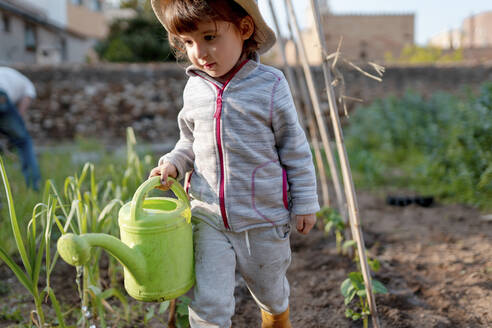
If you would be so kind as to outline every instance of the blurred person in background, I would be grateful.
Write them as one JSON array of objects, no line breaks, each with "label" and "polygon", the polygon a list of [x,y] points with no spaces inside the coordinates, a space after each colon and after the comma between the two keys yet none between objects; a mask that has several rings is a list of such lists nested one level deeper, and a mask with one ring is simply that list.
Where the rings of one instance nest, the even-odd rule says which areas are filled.
[{"label": "blurred person in background", "polygon": [[36,97],[36,93],[34,85],[28,78],[12,68],[0,66],[0,134],[5,135],[8,139],[9,143],[18,149],[22,164],[22,170],[27,186],[35,190],[39,190],[40,179],[41,179],[39,167],[37,162],[31,137],[26,128],[23,118],[25,118],[32,101]]}]

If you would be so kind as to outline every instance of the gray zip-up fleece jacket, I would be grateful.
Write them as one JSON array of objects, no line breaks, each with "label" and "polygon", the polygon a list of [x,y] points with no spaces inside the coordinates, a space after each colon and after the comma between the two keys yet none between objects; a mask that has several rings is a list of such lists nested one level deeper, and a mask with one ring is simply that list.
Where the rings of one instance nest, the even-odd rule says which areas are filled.
[{"label": "gray zip-up fleece jacket", "polygon": [[178,180],[193,168],[189,185],[193,215],[219,229],[238,232],[262,226],[287,224],[291,214],[309,214],[319,211],[315,173],[310,149],[304,133],[299,123],[288,84],[281,71],[250,59],[242,63],[230,80],[221,84],[208,75],[192,66],[185,71],[190,76],[183,93],[184,105],[178,116],[180,138],[174,149],[159,160],[159,164],[170,162],[178,169]]}]

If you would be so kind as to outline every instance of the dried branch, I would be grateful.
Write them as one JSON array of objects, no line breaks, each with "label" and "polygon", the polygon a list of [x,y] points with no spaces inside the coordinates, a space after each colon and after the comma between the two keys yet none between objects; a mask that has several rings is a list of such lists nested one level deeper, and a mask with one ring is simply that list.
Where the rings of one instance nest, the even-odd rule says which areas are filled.
[{"label": "dried branch", "polygon": [[383,76],[383,74],[385,71],[385,67],[382,66],[378,64],[372,62],[368,62],[369,65],[373,67],[373,69],[379,74],[377,75]]},{"label": "dried branch", "polygon": [[343,41],[343,35],[339,41],[336,52],[326,55],[323,52],[324,61],[328,61],[333,60],[332,64],[330,65],[330,69],[333,75],[333,79],[330,84],[334,87],[339,87],[338,95],[340,95],[337,100],[341,104],[344,109],[344,113],[346,117],[349,117],[346,102],[347,100],[352,101],[363,102],[363,100],[359,98],[352,97],[345,95],[346,87],[345,81],[343,75],[339,70],[337,65],[340,61],[340,60],[347,64],[364,75],[379,82],[383,82],[381,78],[386,69],[382,66],[373,62],[366,63],[371,67],[372,67],[379,77],[369,73],[364,70],[352,62],[344,58],[341,52],[341,49]]},{"label": "dried branch", "polygon": [[344,62],[355,69],[360,72],[364,75],[375,80],[379,82],[382,82],[382,79],[379,77],[373,75],[369,73],[368,73],[362,69],[361,68],[350,61],[345,59],[343,59]]},{"label": "dried branch", "polygon": [[345,99],[346,99],[359,102],[364,102],[364,100],[360,98],[353,97],[342,95],[341,97]]},{"label": "dried branch", "polygon": [[338,44],[335,58],[332,64],[332,68],[334,68],[336,66],[339,56],[341,52],[340,53],[342,43],[343,41],[343,36],[341,36]]}]

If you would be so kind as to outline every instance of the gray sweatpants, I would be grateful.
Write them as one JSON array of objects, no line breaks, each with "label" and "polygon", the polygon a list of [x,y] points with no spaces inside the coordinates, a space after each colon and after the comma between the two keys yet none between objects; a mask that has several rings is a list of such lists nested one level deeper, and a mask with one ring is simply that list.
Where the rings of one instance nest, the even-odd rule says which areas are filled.
[{"label": "gray sweatpants", "polygon": [[284,312],[288,308],[289,286],[286,276],[286,272],[291,260],[291,254],[289,238],[290,234],[290,224],[285,225],[251,229],[246,232],[237,233],[220,231],[199,220],[194,228],[194,241],[196,284],[194,288],[194,299],[189,308],[189,320],[192,328],[229,328],[235,308],[234,292],[235,284],[235,272],[236,268],[244,279],[253,297],[260,307],[268,312],[276,314]]}]

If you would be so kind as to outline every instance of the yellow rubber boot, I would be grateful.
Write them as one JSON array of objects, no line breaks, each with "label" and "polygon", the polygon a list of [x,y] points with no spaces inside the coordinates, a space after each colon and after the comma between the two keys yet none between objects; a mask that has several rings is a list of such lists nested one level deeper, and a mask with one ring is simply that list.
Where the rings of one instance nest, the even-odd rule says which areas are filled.
[{"label": "yellow rubber boot", "polygon": [[262,318],[262,324],[261,328],[292,328],[289,318],[289,307],[286,311],[280,314],[271,314],[263,310],[261,310]]}]

